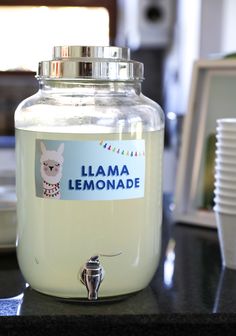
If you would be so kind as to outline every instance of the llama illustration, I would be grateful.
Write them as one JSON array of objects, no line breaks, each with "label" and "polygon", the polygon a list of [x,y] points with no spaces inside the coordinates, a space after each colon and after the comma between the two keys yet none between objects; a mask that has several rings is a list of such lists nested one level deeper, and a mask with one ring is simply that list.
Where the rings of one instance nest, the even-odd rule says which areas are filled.
[{"label": "llama illustration", "polygon": [[47,150],[43,142],[40,143],[41,148],[41,152],[42,152],[40,161],[41,165],[41,169],[40,170],[43,181],[43,197],[53,199],[60,199],[61,196],[60,191],[60,182],[62,175],[62,166],[64,159],[62,155],[64,150],[64,143],[61,143],[57,150],[58,151],[52,150]]}]

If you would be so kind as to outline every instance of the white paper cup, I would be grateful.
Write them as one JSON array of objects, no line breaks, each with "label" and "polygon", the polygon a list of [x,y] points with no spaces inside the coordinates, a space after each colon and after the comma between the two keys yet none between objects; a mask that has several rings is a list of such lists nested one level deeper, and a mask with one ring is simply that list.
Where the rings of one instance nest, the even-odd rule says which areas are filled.
[{"label": "white paper cup", "polygon": [[227,128],[221,128],[223,127],[219,126],[217,127],[216,128],[216,136],[218,135],[234,137],[236,135],[236,131],[235,128],[231,128],[230,130],[230,128],[226,129]]},{"label": "white paper cup", "polygon": [[227,175],[229,176],[227,177],[231,177],[233,181],[235,177],[236,179],[236,168],[235,168],[231,166],[221,165],[222,166],[216,165],[215,168],[215,173],[220,175],[218,176]]},{"label": "white paper cup", "polygon": [[229,196],[223,195],[218,193],[217,195],[215,192],[215,195],[214,200],[215,204],[220,204],[218,205],[224,206],[224,205],[226,206],[235,207],[235,211],[236,209],[236,197]]},{"label": "white paper cup", "polygon": [[236,129],[236,118],[220,118],[222,119],[218,119],[216,120],[217,124],[217,128],[218,127],[225,129]]},{"label": "white paper cup", "polygon": [[[223,157],[216,157],[215,160],[215,168],[223,169],[224,168],[228,168],[235,169],[236,172],[236,160],[232,159],[233,160],[225,160],[221,158]],[[236,156],[235,157],[236,159]]]},{"label": "white paper cup", "polygon": [[224,182],[224,181],[228,183],[232,183],[233,186],[236,182],[236,173],[235,171],[231,171],[223,169],[215,168],[215,181],[218,183]]},{"label": "white paper cup", "polygon": [[228,132],[229,133],[231,132],[232,133],[236,132],[236,124],[234,123],[230,123],[232,124],[224,125],[218,125],[216,129],[217,133],[217,134],[225,132],[226,133]]},{"label": "white paper cup", "polygon": [[218,128],[216,128],[217,132],[216,135],[216,139],[220,141],[221,140],[227,140],[227,141],[229,140],[236,141],[236,130],[235,132],[229,131],[224,131]]},{"label": "white paper cup", "polygon": [[216,157],[215,162],[215,167],[220,167],[218,168],[224,167],[229,169],[234,170],[236,171],[236,159],[234,160],[224,160],[220,157]]},{"label": "white paper cup", "polygon": [[224,213],[218,212],[216,210],[215,214],[217,226],[219,242],[220,242],[220,248],[222,260],[223,265],[228,268],[232,269],[236,269],[236,214],[232,215]]},{"label": "white paper cup", "polygon": [[214,185],[215,189],[218,189],[222,191],[236,193],[236,180],[235,182],[229,181],[229,182],[221,180],[215,180]]},{"label": "white paper cup", "polygon": [[224,118],[218,118],[216,121],[218,125],[222,125],[226,124],[226,125],[230,123],[230,124],[235,123],[236,125],[236,118],[232,117],[226,117]]},{"label": "white paper cup", "polygon": [[217,164],[222,165],[220,164],[227,165],[231,166],[231,165],[236,167],[236,156],[234,157],[229,157],[221,155],[216,155],[215,162]]},{"label": "white paper cup", "polygon": [[236,189],[232,190],[234,189],[231,189],[227,188],[229,189],[219,187],[215,187],[214,192],[215,196],[222,198],[226,197],[227,198],[232,198],[236,200]]},{"label": "white paper cup", "polygon": [[230,180],[235,181],[236,179],[236,170],[231,168],[231,167],[226,166],[222,166],[216,165],[215,168],[215,174],[217,174],[219,178],[223,178],[227,177],[229,181]]},{"label": "white paper cup", "polygon": [[215,158],[218,160],[225,162],[229,161],[230,162],[234,162],[232,163],[236,162],[236,154],[234,155],[225,153],[224,151],[218,151],[218,149],[215,153]]},{"label": "white paper cup", "polygon": [[235,197],[236,199],[236,189],[229,188],[215,187],[214,189],[214,193],[216,196],[225,197],[223,196],[228,197]]},{"label": "white paper cup", "polygon": [[231,207],[233,206],[227,206],[220,204],[215,204],[214,208],[213,208],[215,212],[218,212],[230,215],[236,215],[236,210],[235,206]]},{"label": "white paper cup", "polygon": [[226,148],[235,148],[236,146],[236,141],[229,140],[223,139],[218,139],[216,143],[216,147],[219,148],[223,147]]},{"label": "white paper cup", "polygon": [[216,205],[224,206],[229,207],[234,207],[236,212],[236,198],[234,198],[227,196],[221,196],[217,195],[214,197],[214,201]]},{"label": "white paper cup", "polygon": [[234,158],[236,157],[236,153],[235,149],[229,148],[225,148],[221,147],[223,148],[217,148],[215,152],[216,154],[216,156],[229,156]]},{"label": "white paper cup", "polygon": [[223,141],[225,142],[216,142],[216,149],[219,150],[226,151],[226,150],[228,151],[229,150],[233,152],[236,151],[236,143],[228,141]]},{"label": "white paper cup", "polygon": [[216,208],[218,212],[220,212],[233,215],[234,214],[236,214],[236,206],[234,205],[222,203],[223,202],[217,201],[217,203],[214,199],[215,204],[214,207],[215,210]]},{"label": "white paper cup", "polygon": [[218,183],[232,183],[232,185],[236,183],[236,174],[229,173],[219,170],[216,172],[215,173],[214,178],[215,176],[215,181]]},{"label": "white paper cup", "polygon": [[224,197],[231,197],[236,198],[236,189],[223,188],[219,187],[215,187],[214,190],[214,194],[215,196]]}]

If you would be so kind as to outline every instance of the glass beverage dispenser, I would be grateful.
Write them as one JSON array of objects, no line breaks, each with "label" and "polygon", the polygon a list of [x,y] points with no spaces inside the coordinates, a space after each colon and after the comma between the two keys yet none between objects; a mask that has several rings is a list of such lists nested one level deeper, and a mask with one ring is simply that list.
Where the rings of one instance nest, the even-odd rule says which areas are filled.
[{"label": "glass beverage dispenser", "polygon": [[53,60],[39,63],[38,81],[40,87],[38,93],[23,101],[18,107],[15,114],[17,164],[17,255],[21,271],[31,287],[40,292],[59,297],[95,300],[124,295],[141,290],[148,285],[157,268],[160,254],[162,210],[162,168],[164,121],[163,113],[159,105],[141,94],[141,82],[143,78],[143,67],[141,63],[130,60],[129,49],[114,47],[95,47],[63,46],[54,48]]}]

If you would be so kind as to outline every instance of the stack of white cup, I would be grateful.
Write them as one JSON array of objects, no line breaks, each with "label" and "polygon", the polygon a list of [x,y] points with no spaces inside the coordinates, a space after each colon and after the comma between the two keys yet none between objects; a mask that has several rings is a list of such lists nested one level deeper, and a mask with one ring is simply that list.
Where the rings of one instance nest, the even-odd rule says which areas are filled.
[{"label": "stack of white cup", "polygon": [[214,200],[215,204],[214,209],[215,212],[219,238],[223,265],[232,269],[236,269],[236,118],[230,118],[226,119],[217,119],[216,138],[217,138],[216,145],[215,174],[215,185],[214,190],[215,196]]}]

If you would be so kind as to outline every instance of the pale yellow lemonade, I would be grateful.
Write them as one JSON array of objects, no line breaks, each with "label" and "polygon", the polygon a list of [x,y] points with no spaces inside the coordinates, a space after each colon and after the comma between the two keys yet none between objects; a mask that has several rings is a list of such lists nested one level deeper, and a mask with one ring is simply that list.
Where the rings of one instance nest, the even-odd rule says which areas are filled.
[{"label": "pale yellow lemonade", "polygon": [[[147,286],[154,274],[158,264],[160,252],[162,212],[162,165],[163,143],[163,129],[139,134],[87,134],[42,132],[16,129],[17,173],[18,226],[17,241],[17,254],[20,267],[27,282],[35,289],[44,293],[61,297],[83,298],[87,296],[87,290],[79,279],[80,270],[88,259],[92,256],[100,254],[121,254],[114,257],[101,256],[100,261],[105,271],[105,276],[99,290],[99,298],[130,293],[140,290]],[[36,197],[35,182],[35,145],[36,139],[61,140],[98,140],[103,139],[110,140],[145,139],[145,190],[143,198],[120,200],[55,200]]]}]

